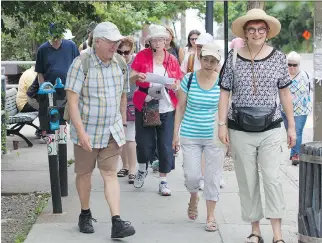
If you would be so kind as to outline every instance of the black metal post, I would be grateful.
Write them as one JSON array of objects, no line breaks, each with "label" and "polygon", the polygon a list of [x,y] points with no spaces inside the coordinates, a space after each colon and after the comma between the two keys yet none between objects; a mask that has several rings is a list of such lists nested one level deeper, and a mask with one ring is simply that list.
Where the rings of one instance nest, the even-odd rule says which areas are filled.
[{"label": "black metal post", "polygon": [[67,163],[67,128],[66,121],[65,121],[61,119],[60,123],[60,127],[58,139],[58,146],[59,172],[60,181],[61,195],[62,197],[68,196],[68,182]]},{"label": "black metal post", "polygon": [[206,1],[206,11],[205,24],[206,32],[212,35],[213,35],[213,25],[214,5],[214,1]]},{"label": "black metal post", "polygon": [[225,59],[227,58],[228,54],[228,30],[229,26],[227,25],[229,25],[228,20],[228,1],[224,1],[224,33],[225,49]]},{"label": "black metal post", "polygon": [[56,138],[55,131],[47,131],[47,147],[48,151],[49,167],[50,176],[51,190],[52,198],[53,212],[54,214],[61,213],[62,213],[61,191],[60,184],[59,172],[59,168],[57,154],[57,143]]},{"label": "black metal post", "polygon": [[67,125],[65,120],[63,119],[65,106],[66,104],[66,93],[64,89],[64,86],[60,78],[57,78],[55,87],[56,93],[56,104],[59,109],[60,117],[59,121],[58,140],[58,152],[59,168],[60,184],[61,192],[61,196],[68,196],[68,184],[67,161]]}]

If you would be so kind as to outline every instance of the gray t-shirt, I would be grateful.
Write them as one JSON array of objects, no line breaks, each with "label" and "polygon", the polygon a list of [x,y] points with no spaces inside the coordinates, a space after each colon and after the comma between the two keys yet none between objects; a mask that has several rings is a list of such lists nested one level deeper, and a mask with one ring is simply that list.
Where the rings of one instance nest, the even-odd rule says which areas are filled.
[{"label": "gray t-shirt", "polygon": [[[273,49],[271,53],[264,59],[254,61],[254,69],[257,91],[254,95],[252,72],[252,65],[251,60],[246,59],[238,55],[236,60],[235,67],[233,67],[233,50],[230,51],[220,73],[219,85],[223,90],[232,91],[232,103],[234,103],[236,107],[268,107],[272,108],[275,107],[278,93],[278,90],[289,86],[292,82],[288,73],[287,62],[285,54],[280,51]],[[228,126],[233,129],[242,130],[235,126],[232,114],[232,108],[230,108],[228,114],[229,123]],[[280,110],[276,109],[273,119],[273,122],[280,125],[281,117]]]}]

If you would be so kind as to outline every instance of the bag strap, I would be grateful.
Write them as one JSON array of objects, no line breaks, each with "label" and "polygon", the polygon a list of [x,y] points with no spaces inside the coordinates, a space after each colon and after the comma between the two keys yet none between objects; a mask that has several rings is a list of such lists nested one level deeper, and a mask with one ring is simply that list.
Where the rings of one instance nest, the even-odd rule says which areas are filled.
[{"label": "bag strap", "polygon": [[118,64],[121,69],[123,74],[125,74],[126,68],[127,70],[127,65],[124,58],[120,55],[117,53],[115,53],[115,57],[118,63]]},{"label": "bag strap", "polygon": [[193,76],[193,72],[191,72],[191,75],[190,73],[187,85],[187,91],[189,92],[191,85]]},{"label": "bag strap", "polygon": [[81,54],[80,57],[83,70],[83,72],[85,77],[84,81],[86,79],[90,64],[90,55],[86,52],[85,52]]},{"label": "bag strap", "polygon": [[187,67],[187,73],[195,71],[194,70],[194,65],[195,53],[193,53],[189,55]]}]

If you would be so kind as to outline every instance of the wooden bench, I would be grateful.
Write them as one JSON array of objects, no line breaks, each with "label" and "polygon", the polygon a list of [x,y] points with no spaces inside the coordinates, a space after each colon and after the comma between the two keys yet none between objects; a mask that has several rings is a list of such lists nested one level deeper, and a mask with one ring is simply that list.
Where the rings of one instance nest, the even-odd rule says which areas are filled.
[{"label": "wooden bench", "polygon": [[20,137],[24,140],[25,140],[28,145],[28,147],[32,147],[33,145],[31,141],[19,132],[26,125],[28,125],[34,127],[37,131],[40,128],[33,124],[33,122],[38,116],[38,111],[34,112],[18,112],[17,105],[16,107],[16,103],[17,89],[13,88],[6,91],[6,111],[8,115],[6,122],[7,125],[12,126],[9,128],[7,128],[7,136],[12,135],[10,134],[16,135]]}]

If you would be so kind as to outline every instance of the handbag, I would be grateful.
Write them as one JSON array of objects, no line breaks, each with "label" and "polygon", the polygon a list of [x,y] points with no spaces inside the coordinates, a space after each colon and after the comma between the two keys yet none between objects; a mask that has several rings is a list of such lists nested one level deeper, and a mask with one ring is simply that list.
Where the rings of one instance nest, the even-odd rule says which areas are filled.
[{"label": "handbag", "polygon": [[127,121],[135,121],[135,107],[133,103],[133,101],[128,101],[127,104],[127,112],[126,110]]},{"label": "handbag", "polygon": [[149,102],[145,102],[144,106],[143,107],[143,127],[151,127],[160,126],[162,123],[160,119],[159,106],[159,101],[157,100],[152,100]]},{"label": "handbag", "polygon": [[276,110],[276,104],[274,108],[264,107],[236,107],[234,103],[232,103],[232,115],[235,122],[238,126],[239,126],[244,130],[250,132],[260,132],[264,130],[270,126],[272,124],[274,115]]}]

